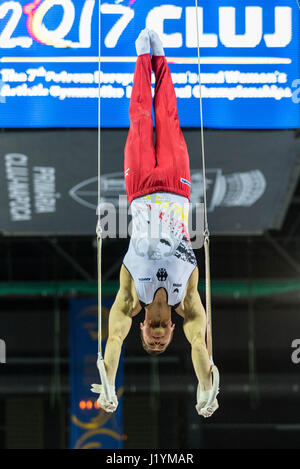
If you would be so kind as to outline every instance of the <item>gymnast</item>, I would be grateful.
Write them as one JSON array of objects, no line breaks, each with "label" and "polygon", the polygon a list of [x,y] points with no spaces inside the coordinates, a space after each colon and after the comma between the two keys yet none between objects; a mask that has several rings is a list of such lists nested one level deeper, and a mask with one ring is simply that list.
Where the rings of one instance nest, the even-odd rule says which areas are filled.
[{"label": "gymnast", "polygon": [[[130,331],[133,317],[144,311],[144,317],[140,324],[140,335],[143,348],[151,355],[157,355],[164,352],[172,340],[175,326],[172,322],[172,312],[182,316],[184,333],[191,346],[191,358],[198,382],[196,411],[204,417],[209,417],[219,408],[217,399],[207,408],[213,389],[211,363],[206,344],[206,314],[198,292],[198,270],[188,231],[188,212],[191,188],[189,158],[186,143],[179,125],[175,90],[160,38],[153,30],[143,29],[136,41],[137,59],[129,108],[130,126],[124,152],[124,173],[127,195],[132,215],[132,231],[130,243],[120,271],[120,287],[109,315],[109,333],[104,356],[104,362],[112,398],[111,402],[107,401],[101,385],[94,385],[93,392],[101,392],[97,403],[107,412],[114,412],[118,404],[115,388],[115,380],[123,342]],[[154,145],[153,136],[151,73],[155,73],[154,111],[156,130],[156,141]]]}]

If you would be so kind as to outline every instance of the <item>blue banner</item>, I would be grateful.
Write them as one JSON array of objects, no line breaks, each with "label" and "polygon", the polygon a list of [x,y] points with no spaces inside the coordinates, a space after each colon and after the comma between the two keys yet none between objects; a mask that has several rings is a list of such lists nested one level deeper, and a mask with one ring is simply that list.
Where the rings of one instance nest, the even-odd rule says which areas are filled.
[{"label": "blue banner", "polygon": [[[94,299],[70,300],[70,428],[70,448],[77,449],[121,449],[124,437],[123,432],[122,409],[123,378],[122,355],[116,381],[116,388],[119,404],[117,410],[114,414],[105,413],[97,404],[97,395],[90,392],[91,384],[101,382],[96,364],[97,356],[97,303]],[[107,320],[112,301],[104,300],[103,305],[103,337],[107,338]],[[103,341],[103,350],[106,345]]]},{"label": "blue banner", "polygon": [[[198,8],[201,54],[202,89],[205,127],[213,128],[300,128],[300,12],[295,0],[198,0]],[[1,1],[0,8],[0,127],[97,127],[98,69],[98,0],[20,0],[16,1]],[[141,29],[147,27],[156,30],[161,36],[169,63],[178,100],[180,126],[199,127],[199,91],[197,70],[196,11],[194,0],[173,0],[169,3],[162,0],[101,0],[101,126],[106,127],[129,127],[128,109],[136,58],[135,41]]]}]

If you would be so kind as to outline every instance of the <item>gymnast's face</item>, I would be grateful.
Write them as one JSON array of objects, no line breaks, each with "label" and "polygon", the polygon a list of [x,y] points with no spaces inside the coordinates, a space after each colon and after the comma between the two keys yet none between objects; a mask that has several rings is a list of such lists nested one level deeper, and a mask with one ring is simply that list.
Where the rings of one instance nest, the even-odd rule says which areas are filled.
[{"label": "gymnast's face", "polygon": [[153,352],[161,352],[165,351],[171,340],[175,326],[175,324],[172,324],[171,320],[164,322],[146,321],[146,320],[142,323],[140,323],[140,326],[143,340],[146,346],[146,348]]}]

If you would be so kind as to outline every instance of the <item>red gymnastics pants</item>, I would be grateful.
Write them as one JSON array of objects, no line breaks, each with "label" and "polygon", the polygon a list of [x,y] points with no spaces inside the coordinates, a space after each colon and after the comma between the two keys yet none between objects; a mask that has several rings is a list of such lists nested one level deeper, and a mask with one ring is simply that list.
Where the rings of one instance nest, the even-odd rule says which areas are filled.
[{"label": "red gymnastics pants", "polygon": [[[179,125],[175,90],[173,85],[169,68],[165,56],[153,56],[151,61],[150,53],[138,56],[135,69],[132,92],[129,109],[130,127],[124,151],[124,165],[126,190],[129,204],[138,197],[155,192],[169,192],[181,195],[190,199],[190,176],[189,157],[185,140]],[[154,102],[154,110],[156,129],[156,143],[154,147],[153,136],[151,77],[151,76],[152,68],[156,78]]]}]

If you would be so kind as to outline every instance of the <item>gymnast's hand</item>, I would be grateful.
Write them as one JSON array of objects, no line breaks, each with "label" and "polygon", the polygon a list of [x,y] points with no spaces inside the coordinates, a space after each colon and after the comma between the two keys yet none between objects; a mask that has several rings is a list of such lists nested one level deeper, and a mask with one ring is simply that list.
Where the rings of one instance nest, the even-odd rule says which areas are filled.
[{"label": "gymnast's hand", "polygon": [[115,391],[115,386],[111,385],[110,388],[111,389],[112,401],[110,402],[106,399],[104,391],[103,386],[98,384],[93,384],[91,388],[91,391],[95,393],[100,394],[98,400],[97,398],[97,402],[100,408],[101,408],[106,412],[111,413],[113,412],[117,409],[118,405],[118,400]]}]

